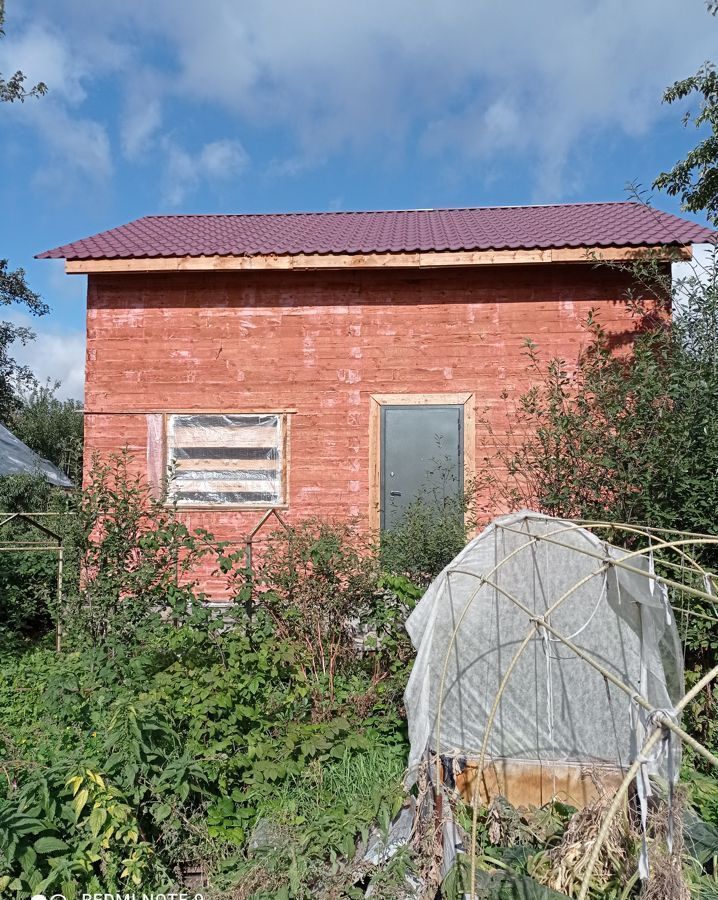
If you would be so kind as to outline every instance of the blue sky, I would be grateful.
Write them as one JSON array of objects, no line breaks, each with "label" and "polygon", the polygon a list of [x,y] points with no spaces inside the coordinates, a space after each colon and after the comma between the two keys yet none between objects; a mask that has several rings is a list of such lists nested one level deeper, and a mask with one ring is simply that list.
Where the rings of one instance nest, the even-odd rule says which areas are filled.
[{"label": "blue sky", "polygon": [[[148,214],[438,207],[623,199],[628,181],[647,186],[696,142],[695,130],[681,127],[681,110],[660,105],[662,88],[717,55],[718,21],[707,14],[703,0],[519,0],[507,4],[480,0],[150,0],[7,0],[6,36],[0,43],[0,70],[6,75],[18,68],[49,85],[48,96],[0,110],[1,255],[27,271],[30,283],[51,305],[52,315],[34,322],[38,339],[19,353],[41,376],[62,378],[66,394],[80,396],[82,388],[85,278],[63,275],[62,264],[32,259],[36,252]],[[677,213],[677,202],[658,195],[655,205]]]}]

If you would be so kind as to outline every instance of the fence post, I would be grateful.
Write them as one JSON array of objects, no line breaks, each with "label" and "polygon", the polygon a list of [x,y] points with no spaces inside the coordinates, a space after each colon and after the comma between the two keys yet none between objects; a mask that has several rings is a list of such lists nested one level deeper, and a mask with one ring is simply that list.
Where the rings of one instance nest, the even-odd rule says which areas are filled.
[{"label": "fence post", "polygon": [[61,617],[63,590],[64,549],[61,542],[58,547],[58,564],[57,587],[57,601],[56,624],[56,652],[61,653],[62,633],[62,622]]}]

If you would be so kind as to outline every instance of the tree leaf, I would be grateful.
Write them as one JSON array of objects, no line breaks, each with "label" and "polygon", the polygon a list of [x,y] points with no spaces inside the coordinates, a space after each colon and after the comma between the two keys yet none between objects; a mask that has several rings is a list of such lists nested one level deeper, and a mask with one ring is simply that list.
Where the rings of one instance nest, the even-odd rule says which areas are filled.
[{"label": "tree leaf", "polygon": [[89,825],[92,836],[97,837],[107,818],[107,812],[103,807],[96,806],[92,811],[89,817]]},{"label": "tree leaf", "polygon": [[86,804],[89,796],[89,792],[85,787],[76,794],[76,795],[73,801],[72,806],[75,813],[76,820],[79,819],[82,810]]},{"label": "tree leaf", "polygon": [[58,838],[50,836],[40,837],[35,843],[34,847],[38,854],[45,855],[62,852],[68,850],[69,848],[68,844]]},{"label": "tree leaf", "polygon": [[161,803],[156,806],[154,810],[154,817],[156,822],[161,822],[168,818],[172,811],[172,806],[168,803]]}]

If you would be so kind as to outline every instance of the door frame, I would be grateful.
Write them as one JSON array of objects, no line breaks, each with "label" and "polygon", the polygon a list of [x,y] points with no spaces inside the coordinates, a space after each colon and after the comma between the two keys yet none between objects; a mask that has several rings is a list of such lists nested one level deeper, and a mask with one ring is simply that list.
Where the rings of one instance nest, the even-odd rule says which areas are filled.
[{"label": "door frame", "polygon": [[443,405],[463,406],[463,459],[464,485],[469,484],[475,475],[475,394],[466,392],[453,393],[415,394],[370,394],[369,425],[369,523],[371,530],[378,533],[380,529],[381,479],[381,447],[382,443],[381,424],[381,410],[382,406]]}]

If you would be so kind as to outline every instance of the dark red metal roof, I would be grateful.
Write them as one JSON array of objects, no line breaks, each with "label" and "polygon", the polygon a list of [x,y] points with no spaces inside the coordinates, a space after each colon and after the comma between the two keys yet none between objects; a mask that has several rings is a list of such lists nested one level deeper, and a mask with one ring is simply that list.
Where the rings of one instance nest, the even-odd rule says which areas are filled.
[{"label": "dark red metal roof", "polygon": [[64,258],[70,260],[201,256],[244,256],[263,255],[395,253],[630,246],[681,245],[713,241],[715,232],[691,222],[632,201],[599,203],[397,211],[219,215],[175,215],[149,216],[39,254],[37,258]]}]

